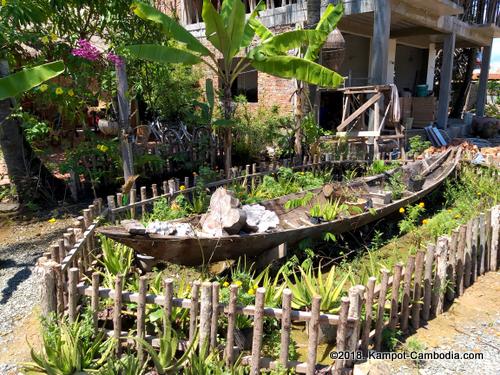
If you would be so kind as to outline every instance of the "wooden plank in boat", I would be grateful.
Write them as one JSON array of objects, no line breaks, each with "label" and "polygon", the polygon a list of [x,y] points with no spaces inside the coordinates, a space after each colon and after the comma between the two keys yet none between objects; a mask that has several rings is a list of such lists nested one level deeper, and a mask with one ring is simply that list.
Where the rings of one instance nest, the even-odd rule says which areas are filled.
[{"label": "wooden plank in boat", "polygon": [[391,203],[392,198],[391,193],[392,192],[371,192],[368,194],[374,204],[381,205],[385,205]]}]

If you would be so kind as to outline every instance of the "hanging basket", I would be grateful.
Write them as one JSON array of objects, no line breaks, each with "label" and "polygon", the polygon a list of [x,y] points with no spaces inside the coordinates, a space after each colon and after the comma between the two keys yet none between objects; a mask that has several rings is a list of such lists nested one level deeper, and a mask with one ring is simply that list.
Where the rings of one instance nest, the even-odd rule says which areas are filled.
[{"label": "hanging basket", "polygon": [[332,69],[330,70],[338,71],[344,59],[345,55],[345,42],[344,38],[339,30],[335,28],[329,35],[326,41],[323,46],[321,53],[321,64],[327,68]]}]

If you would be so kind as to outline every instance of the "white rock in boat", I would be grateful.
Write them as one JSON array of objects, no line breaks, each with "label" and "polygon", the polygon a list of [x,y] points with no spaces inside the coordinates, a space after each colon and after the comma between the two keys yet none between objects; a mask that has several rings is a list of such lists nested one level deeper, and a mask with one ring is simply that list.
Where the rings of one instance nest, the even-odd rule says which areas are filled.
[{"label": "white rock in boat", "polygon": [[240,203],[238,199],[234,197],[234,193],[223,188],[218,188],[211,196],[209,209],[207,213],[203,215],[200,221],[203,233],[213,236],[220,236],[236,234],[242,229],[246,222],[246,212],[240,208]]},{"label": "white rock in boat", "polygon": [[276,228],[279,224],[279,219],[276,213],[272,211],[268,210],[263,206],[258,204],[252,205],[244,205],[242,208],[246,213],[247,218],[246,223],[248,227],[253,228],[259,233],[264,232],[269,229]]},{"label": "white rock in boat", "polygon": [[190,236],[194,236],[195,234],[192,227],[189,223],[171,222],[154,221],[150,222],[146,228],[146,233],[151,233],[163,235]]}]

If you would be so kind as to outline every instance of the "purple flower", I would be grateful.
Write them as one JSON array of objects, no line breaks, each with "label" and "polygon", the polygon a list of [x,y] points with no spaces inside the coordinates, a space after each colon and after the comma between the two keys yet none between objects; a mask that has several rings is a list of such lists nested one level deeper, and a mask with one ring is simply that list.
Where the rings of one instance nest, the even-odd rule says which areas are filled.
[{"label": "purple flower", "polygon": [[107,60],[115,64],[116,67],[122,66],[124,62],[122,58],[119,56],[111,52],[110,51],[107,55]]},{"label": "purple flower", "polygon": [[99,50],[88,41],[83,39],[79,39],[77,43],[79,47],[80,48],[74,48],[71,53],[73,56],[77,56],[83,58],[87,60],[92,61],[98,60],[101,56],[101,54]]}]

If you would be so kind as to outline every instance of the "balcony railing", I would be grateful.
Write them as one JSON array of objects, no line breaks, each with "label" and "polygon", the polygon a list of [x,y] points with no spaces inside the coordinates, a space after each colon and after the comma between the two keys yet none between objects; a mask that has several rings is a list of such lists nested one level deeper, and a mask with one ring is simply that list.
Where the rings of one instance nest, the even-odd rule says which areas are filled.
[{"label": "balcony railing", "polygon": [[455,3],[463,7],[464,9],[464,13],[458,16],[462,21],[470,23],[479,25],[486,24],[495,24],[500,27],[500,0],[451,0]]}]

